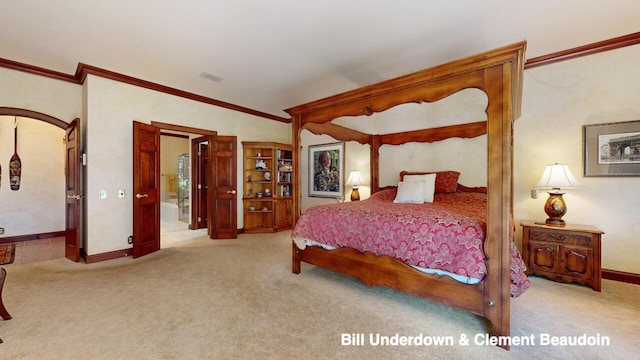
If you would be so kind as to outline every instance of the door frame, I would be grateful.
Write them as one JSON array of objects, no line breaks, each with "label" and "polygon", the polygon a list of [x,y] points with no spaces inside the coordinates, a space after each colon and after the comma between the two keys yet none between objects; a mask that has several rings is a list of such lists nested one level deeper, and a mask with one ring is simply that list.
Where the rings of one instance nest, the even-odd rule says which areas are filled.
[{"label": "door frame", "polygon": [[[196,139],[206,140],[211,143],[217,135],[217,131],[209,130],[198,128],[180,125],[151,121],[149,125],[156,126],[160,131],[164,130],[173,131],[183,133],[202,135]],[[190,202],[190,212],[191,221],[188,228],[192,230],[199,229],[194,224],[194,205],[193,207],[194,197],[190,196],[189,202]],[[210,204],[208,202],[207,207],[207,214],[213,214],[214,212]],[[213,150],[209,145],[209,159],[211,159]],[[190,160],[191,164],[191,168],[193,169],[193,154],[192,155]],[[193,153],[193,147],[192,144],[195,139],[191,139],[191,143],[190,146]],[[193,185],[194,182],[192,178],[192,187],[191,189],[192,195],[194,190]],[[192,176],[193,178],[193,170],[192,171]]]},{"label": "door frame", "polygon": [[[160,130],[175,131],[185,133],[196,134],[209,137],[209,159],[210,161],[208,181],[212,181],[214,172],[214,167],[211,163],[215,156],[215,147],[211,145],[214,144],[215,140],[218,135],[217,131],[198,128],[180,125],[151,121],[149,125],[155,126]],[[216,213],[215,208],[215,203],[213,200],[214,196],[213,191],[211,186],[209,185],[207,195],[208,200],[207,209],[209,223],[211,222],[212,218]],[[237,211],[234,215],[236,218],[236,225],[237,223]],[[209,236],[211,236],[210,227],[208,225],[209,232]]]}]

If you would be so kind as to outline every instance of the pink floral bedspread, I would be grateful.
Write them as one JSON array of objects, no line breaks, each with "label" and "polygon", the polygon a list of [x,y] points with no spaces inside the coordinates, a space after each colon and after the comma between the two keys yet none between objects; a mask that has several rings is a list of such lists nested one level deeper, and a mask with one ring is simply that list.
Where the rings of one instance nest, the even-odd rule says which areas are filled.
[{"label": "pink floral bedspread", "polygon": [[[483,245],[486,229],[486,194],[462,192],[444,194],[436,193],[434,203],[418,204],[404,204],[392,203],[396,193],[396,188],[382,190],[374,194],[368,200],[318,206],[307,209],[301,216],[292,233],[292,237],[313,240],[320,243],[337,247],[351,247],[363,252],[370,251],[377,255],[387,255],[399,259],[408,264],[431,269],[438,269],[465,276],[481,279],[487,274]],[[520,295],[531,285],[524,272],[526,265],[512,240],[510,244],[511,264],[511,282],[510,291],[512,298]]]}]

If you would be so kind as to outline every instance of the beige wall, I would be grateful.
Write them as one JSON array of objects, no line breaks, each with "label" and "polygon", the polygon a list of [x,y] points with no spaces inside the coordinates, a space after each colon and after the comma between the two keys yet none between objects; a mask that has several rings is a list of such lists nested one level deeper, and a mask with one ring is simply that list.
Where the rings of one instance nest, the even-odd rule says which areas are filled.
[{"label": "beige wall", "polygon": [[[132,124],[133,120],[145,123],[155,121],[217,131],[219,135],[237,135],[238,145],[238,174],[242,173],[241,141],[273,141],[289,143],[291,138],[290,124],[283,123],[193,101],[95,76],[89,76],[85,82],[86,96],[87,124],[86,128],[87,146],[86,151],[88,156],[86,193],[87,227],[87,253],[91,255],[128,248],[127,239],[132,233]],[[238,214],[238,226],[243,227],[241,199],[239,199]],[[120,200],[116,195],[119,189],[125,190],[126,198]],[[106,190],[108,195],[107,199],[100,200],[99,195],[100,190]],[[238,177],[238,190],[242,185],[242,179]],[[240,197],[243,191],[237,191]]]},{"label": "beige wall", "polygon": [[602,247],[603,268],[640,273],[640,177],[583,177],[582,125],[636,120],[640,120],[640,71],[637,66],[640,55],[640,45],[625,48],[532,69],[525,71],[523,111],[522,116],[515,124],[514,204],[516,219],[531,219],[542,220],[546,217],[543,208],[548,195],[541,191],[538,199],[530,199],[530,190],[537,184],[545,165],[556,162],[568,164],[572,172],[583,185],[583,189],[567,190],[564,196],[569,211],[563,218],[568,222],[594,225],[604,231]]},{"label": "beige wall", "polygon": [[64,130],[58,127],[41,121],[28,118],[17,117],[18,129],[18,155],[22,163],[22,174],[20,188],[16,191],[10,190],[9,173],[9,161],[14,152],[14,116],[0,116],[0,163],[2,174],[0,181],[0,227],[5,228],[5,233],[1,237],[10,237],[28,234],[64,231],[65,227],[64,196]]},{"label": "beige wall", "polygon": [[80,118],[82,114],[82,87],[77,84],[43,77],[0,67],[0,106],[26,109],[46,114],[57,118],[68,123],[76,118]]}]

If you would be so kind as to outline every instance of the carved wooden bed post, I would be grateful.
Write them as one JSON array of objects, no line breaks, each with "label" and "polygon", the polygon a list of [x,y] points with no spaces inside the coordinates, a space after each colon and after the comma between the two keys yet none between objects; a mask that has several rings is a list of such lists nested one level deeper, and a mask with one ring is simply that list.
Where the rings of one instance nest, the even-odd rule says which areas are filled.
[{"label": "carved wooden bed post", "polygon": [[373,193],[378,191],[380,187],[379,180],[379,149],[381,144],[380,141],[380,135],[371,135],[369,145],[370,143],[370,165],[371,187],[371,192]]}]

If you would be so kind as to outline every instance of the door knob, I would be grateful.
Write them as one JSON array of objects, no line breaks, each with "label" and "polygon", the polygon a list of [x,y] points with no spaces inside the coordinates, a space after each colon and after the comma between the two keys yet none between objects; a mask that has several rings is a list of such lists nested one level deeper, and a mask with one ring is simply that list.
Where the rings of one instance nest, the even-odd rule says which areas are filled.
[{"label": "door knob", "polygon": [[139,198],[144,198],[148,197],[148,194],[136,194],[136,198],[141,199]]},{"label": "door knob", "polygon": [[227,191],[227,194],[235,194],[238,192],[234,189],[232,190]]}]

